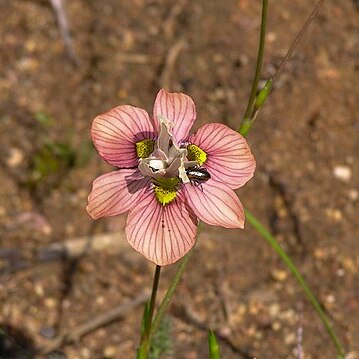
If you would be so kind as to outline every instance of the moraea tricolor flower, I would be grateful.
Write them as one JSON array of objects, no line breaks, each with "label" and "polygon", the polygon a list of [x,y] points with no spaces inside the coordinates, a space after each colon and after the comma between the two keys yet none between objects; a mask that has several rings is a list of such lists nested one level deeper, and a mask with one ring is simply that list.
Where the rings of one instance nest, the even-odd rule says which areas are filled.
[{"label": "moraea tricolor flower", "polygon": [[[94,219],[121,214],[128,211],[126,230],[127,239],[131,246],[157,265],[170,265],[182,257],[194,246],[198,219],[210,224],[230,228],[244,228],[244,214],[242,205],[234,191],[245,184],[253,175],[255,168],[255,160],[245,139],[235,131],[220,123],[205,124],[195,134],[189,135],[190,130],[196,118],[196,110],[193,100],[187,95],[180,93],[169,93],[162,89],[158,94],[155,101],[152,119],[144,109],[127,105],[119,106],[95,118],[92,127],[92,136],[95,147],[102,158],[119,169],[103,175],[95,179],[88,201],[87,211]],[[189,177],[190,170],[205,168],[210,178],[199,183]]]}]

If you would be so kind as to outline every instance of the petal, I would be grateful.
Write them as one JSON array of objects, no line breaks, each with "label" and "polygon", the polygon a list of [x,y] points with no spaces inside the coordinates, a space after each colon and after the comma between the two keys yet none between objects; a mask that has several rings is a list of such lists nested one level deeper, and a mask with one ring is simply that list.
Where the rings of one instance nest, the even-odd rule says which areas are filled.
[{"label": "petal", "polygon": [[195,134],[191,135],[189,141],[202,149],[207,155],[207,159],[203,166],[208,170],[212,177],[216,180],[224,183],[234,189],[238,188],[242,186],[253,177],[256,163],[245,138],[235,131],[224,125],[219,123],[213,123],[202,126]]},{"label": "petal", "polygon": [[178,143],[179,143],[187,139],[190,130],[196,118],[196,111],[194,103],[190,96],[180,93],[171,93],[167,92],[162,88],[157,95],[154,105],[153,114],[154,118],[157,120],[157,116],[160,115],[173,122],[172,132]]},{"label": "petal", "polygon": [[244,219],[245,219],[243,207],[236,194],[230,187],[213,179],[211,179],[200,185],[187,184],[184,187],[185,196],[188,204],[196,216],[203,221],[211,225],[221,226],[227,228],[244,228]]},{"label": "petal", "polygon": [[138,163],[138,158],[135,143],[147,139],[154,139],[156,136],[156,132],[147,112],[142,109],[127,105],[123,105],[112,109],[109,111],[96,117],[93,122],[91,131],[94,144],[100,156],[112,165],[119,167],[135,167]]},{"label": "petal", "polygon": [[149,185],[148,179],[144,178],[137,169],[122,169],[122,170],[110,172],[99,177],[94,181],[92,190],[88,198],[88,204],[86,208],[91,217],[95,219],[103,217],[113,216],[128,211],[137,203],[138,199]]},{"label": "petal", "polygon": [[127,239],[131,246],[151,261],[162,266],[171,264],[175,262],[185,255],[191,249],[195,243],[197,224],[197,220],[188,208],[184,201],[179,196],[170,203],[165,206],[161,205],[156,198],[152,189],[144,194],[140,202],[129,213],[127,220],[126,233]]}]

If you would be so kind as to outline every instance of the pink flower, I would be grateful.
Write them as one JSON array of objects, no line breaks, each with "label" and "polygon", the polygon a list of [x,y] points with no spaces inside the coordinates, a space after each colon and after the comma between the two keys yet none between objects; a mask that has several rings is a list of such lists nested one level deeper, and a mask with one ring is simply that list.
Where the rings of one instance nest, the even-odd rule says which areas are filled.
[{"label": "pink flower", "polygon": [[[119,169],[101,176],[94,181],[92,190],[88,198],[87,212],[95,219],[108,216],[113,216],[129,211],[126,227],[126,237],[131,246],[153,262],[162,266],[174,263],[186,254],[194,245],[198,219],[210,224],[230,228],[244,228],[244,217],[243,206],[233,190],[244,185],[253,175],[255,168],[255,160],[245,139],[235,131],[220,123],[205,124],[196,133],[189,136],[189,132],[196,118],[196,110],[193,100],[187,95],[180,93],[169,93],[162,89],[156,97],[152,118],[142,109],[127,105],[119,106],[95,118],[92,127],[92,136],[95,147],[102,158]],[[198,171],[206,177],[202,180],[193,177],[193,171]]]}]

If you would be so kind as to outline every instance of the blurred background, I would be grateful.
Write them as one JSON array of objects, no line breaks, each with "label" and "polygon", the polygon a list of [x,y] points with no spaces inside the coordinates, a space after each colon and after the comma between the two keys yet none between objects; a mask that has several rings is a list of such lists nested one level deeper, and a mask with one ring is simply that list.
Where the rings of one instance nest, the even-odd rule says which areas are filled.
[{"label": "blurred background", "polygon": [[[198,106],[197,127],[207,122],[221,122],[236,129],[243,115],[250,91],[258,43],[261,1],[245,0],[206,1],[172,0],[73,0],[64,2],[65,9],[58,0],[0,0],[0,326],[0,358],[44,358],[38,351],[51,344],[54,351],[47,358],[133,358],[138,342],[144,289],[150,288],[154,266],[130,248],[124,237],[125,216],[92,221],[84,209],[92,181],[100,174],[112,169],[96,155],[90,136],[91,121],[96,115],[120,104],[130,104],[151,110],[155,96],[160,87],[189,94]],[[294,56],[288,64],[248,138],[258,166],[254,179],[238,192],[243,204],[271,230],[298,266],[326,310],[337,332],[350,352],[348,358],[359,359],[359,162],[359,4],[352,0],[327,0]],[[168,315],[160,344],[167,353],[164,358],[207,358],[206,331],[211,327],[217,331],[223,358],[335,358],[335,350],[318,318],[304,297],[298,285],[273,251],[250,226],[238,231],[205,226]],[[263,80],[271,76],[313,7],[313,0],[278,0],[270,2]],[[75,337],[71,344],[56,338],[124,303],[132,303],[112,321]],[[175,265],[163,270],[159,295],[160,299],[175,271]],[[66,21],[70,29],[71,39],[66,35]]]}]

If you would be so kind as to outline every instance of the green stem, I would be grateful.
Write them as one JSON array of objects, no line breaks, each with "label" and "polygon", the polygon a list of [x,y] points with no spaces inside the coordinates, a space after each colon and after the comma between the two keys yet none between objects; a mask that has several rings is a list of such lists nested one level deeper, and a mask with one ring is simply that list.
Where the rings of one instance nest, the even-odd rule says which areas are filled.
[{"label": "green stem", "polygon": [[265,39],[267,19],[268,7],[268,0],[262,0],[262,12],[260,34],[260,38],[257,59],[254,78],[253,80],[251,92],[250,96],[245,113],[244,118],[240,126],[239,132],[243,132],[243,128],[245,128],[248,124],[246,123],[251,121],[253,109],[255,103],[258,86],[263,60],[265,44]]},{"label": "green stem", "polygon": [[335,334],[333,329],[330,323],[328,318],[319,303],[311,290],[302,276],[297,269],[295,265],[285,252],[277,241],[265,227],[249,212],[245,211],[246,218],[248,221],[255,229],[270,245],[280,257],[295,277],[302,288],[307,298],[310,302],[312,306],[317,313],[325,327],[333,342],[335,346],[340,357],[343,358],[345,357],[345,353],[344,348],[339,340]]},{"label": "green stem", "polygon": [[[257,78],[257,84],[253,83],[252,91],[245,115],[238,131],[242,136],[246,137],[258,115],[259,110],[260,110],[269,94],[270,94],[275,82],[283,70],[286,64],[292,56],[294,52],[303,38],[309,27],[319,12],[320,8],[323,4],[325,0],[318,0],[311,13],[296,36],[292,44],[283,58],[277,70],[270,80],[268,80],[263,88],[256,94],[260,72],[262,59],[259,60],[259,56],[258,57],[255,77],[255,81]],[[261,38],[259,49],[259,55],[264,53],[264,45],[265,27],[263,30],[263,16],[267,14],[262,13]]]},{"label": "green stem", "polygon": [[138,353],[138,359],[145,359],[148,357],[148,353],[150,348],[150,338],[151,326],[154,310],[159,281],[160,280],[161,266],[157,265],[156,266],[153,283],[151,296],[148,311],[145,317],[144,329]]}]

